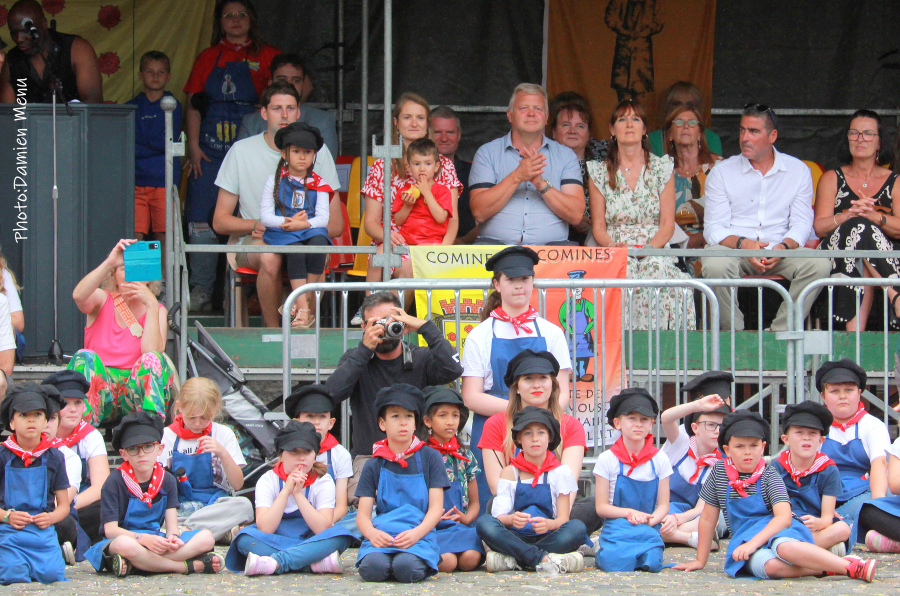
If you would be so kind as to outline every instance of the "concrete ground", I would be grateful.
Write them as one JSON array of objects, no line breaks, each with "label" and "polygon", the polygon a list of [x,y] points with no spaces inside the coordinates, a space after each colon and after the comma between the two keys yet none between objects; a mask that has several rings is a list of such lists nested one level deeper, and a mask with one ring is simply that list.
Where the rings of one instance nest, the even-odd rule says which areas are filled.
[{"label": "concrete ground", "polygon": [[[97,574],[87,561],[67,569],[68,582],[54,584],[50,592],[40,584],[21,584],[0,588],[0,594],[51,594],[55,596],[127,595],[132,596],[189,594],[195,596],[235,594],[243,596],[270,596],[302,594],[306,596],[357,595],[375,596],[512,595],[518,596],[548,594],[654,594],[663,595],[702,594],[706,596],[756,594],[769,596],[810,594],[842,596],[852,594],[895,596],[900,588],[900,557],[896,555],[873,555],[878,561],[875,581],[871,584],[845,578],[805,578],[798,580],[761,581],[733,580],[722,572],[724,551],[713,554],[707,569],[692,574],[668,569],[659,574],[641,573],[600,573],[594,567],[591,559],[582,573],[543,578],[536,573],[510,572],[491,574],[482,571],[463,573],[442,573],[419,584],[364,583],[355,571],[356,549],[343,553],[344,575],[291,574],[263,577],[247,577],[225,571],[218,575],[182,575],[134,576],[118,579],[107,574]],[[671,548],[666,551],[665,563],[677,563],[692,559],[694,550],[686,548]],[[857,552],[859,556],[867,557],[869,553]],[[223,556],[226,548],[218,547]]]}]

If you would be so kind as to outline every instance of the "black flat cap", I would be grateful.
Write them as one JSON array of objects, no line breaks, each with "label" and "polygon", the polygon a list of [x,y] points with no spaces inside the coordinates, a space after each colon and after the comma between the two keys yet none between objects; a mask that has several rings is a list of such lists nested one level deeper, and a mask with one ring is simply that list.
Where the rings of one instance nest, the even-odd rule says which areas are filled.
[{"label": "black flat cap", "polygon": [[82,373],[72,370],[64,370],[53,374],[44,379],[41,384],[55,387],[59,392],[63,398],[72,398],[89,399],[86,394],[90,387],[90,381],[89,383]]},{"label": "black flat cap", "polygon": [[143,444],[161,441],[164,427],[164,419],[154,412],[138,411],[126,415],[114,429],[112,439],[112,447],[117,450]]},{"label": "black flat cap", "polygon": [[684,417],[683,419],[686,433],[689,437],[694,435],[694,433],[691,425],[699,419],[702,415],[706,414],[721,413],[727,415],[733,411],[729,405],[723,403],[723,405],[711,411],[703,412],[694,412]]},{"label": "black flat cap", "polygon": [[41,385],[45,393],[45,398],[47,406],[47,415],[48,419],[54,414],[59,412],[66,407],[67,403],[65,399],[57,389],[57,388],[51,385]]},{"label": "black flat cap", "polygon": [[398,406],[415,413],[417,426],[421,421],[422,417],[422,410],[424,403],[424,395],[420,389],[412,385],[404,383],[398,383],[391,386],[380,389],[376,394],[375,405],[378,416],[381,417],[385,409],[390,406]]},{"label": "black flat cap", "polygon": [[453,389],[442,386],[430,386],[423,389],[424,401],[423,413],[427,414],[433,406],[443,404],[448,404],[456,406],[459,410],[460,414],[460,418],[459,429],[462,429],[467,423],[469,416],[469,410],[465,405],[460,393]]},{"label": "black flat cap", "polygon": [[11,388],[0,405],[0,420],[5,428],[9,429],[9,423],[12,419],[14,412],[25,413],[32,411],[43,410],[49,419],[48,393],[45,388],[35,383],[28,383]]},{"label": "black flat cap", "polygon": [[833,416],[829,410],[823,405],[810,400],[806,400],[797,404],[792,404],[787,406],[782,418],[782,426],[785,432],[791,426],[796,426],[818,430],[823,434],[827,435],[833,421]]},{"label": "black flat cap", "polygon": [[769,441],[770,429],[770,425],[759,413],[746,410],[737,410],[727,415],[723,421],[718,440],[720,448],[727,444],[729,440],[732,436],[741,437],[754,437],[765,441]]},{"label": "black flat cap", "polygon": [[613,420],[622,415],[637,412],[646,416],[655,418],[658,414],[659,408],[655,400],[645,388],[629,388],[624,389],[610,400],[607,415],[608,425],[613,426]]},{"label": "black flat cap", "polygon": [[320,447],[320,437],[316,430],[314,425],[308,422],[300,422],[295,420],[291,420],[282,428],[277,431],[274,440],[275,450],[280,453],[284,451],[292,451],[296,449],[305,449],[313,451],[318,454]]},{"label": "black flat cap", "polygon": [[859,365],[851,359],[845,358],[838,361],[827,361],[823,363],[817,371],[815,377],[816,387],[819,392],[824,391],[824,383],[843,383],[848,382],[856,384],[860,388],[865,387],[867,379],[866,371]]},{"label": "black flat cap", "polygon": [[526,406],[523,410],[515,414],[513,418],[513,425],[511,431],[514,442],[519,446],[518,433],[524,429],[530,424],[534,423],[538,423],[547,427],[550,433],[550,441],[548,447],[548,451],[553,451],[561,444],[561,439],[560,424],[547,409],[541,408],[534,406]]},{"label": "black flat cap", "polygon": [[517,377],[528,373],[549,374],[555,376],[558,374],[560,367],[559,363],[553,354],[548,351],[542,351],[536,352],[530,349],[526,349],[520,352],[509,361],[506,372],[504,376],[504,381],[507,387],[511,387]]},{"label": "black flat cap", "polygon": [[681,391],[691,393],[695,395],[699,398],[715,394],[719,395],[726,402],[731,395],[731,384],[734,380],[731,373],[723,371],[708,371],[696,377],[689,382],[682,386]]},{"label": "black flat cap", "polygon": [[485,264],[486,270],[490,272],[498,271],[503,273],[508,277],[512,278],[530,276],[534,276],[534,265],[538,264],[540,259],[537,253],[533,249],[522,246],[510,246],[493,255]]},{"label": "black flat cap", "polygon": [[314,384],[295,389],[285,401],[285,413],[291,418],[296,418],[301,412],[318,413],[329,412],[334,412],[334,403],[331,394],[324,385],[318,384]]},{"label": "black flat cap", "polygon": [[295,146],[306,149],[310,149],[318,152],[324,144],[323,138],[319,129],[302,122],[297,121],[277,131],[274,140],[276,147],[280,150],[287,146]]}]

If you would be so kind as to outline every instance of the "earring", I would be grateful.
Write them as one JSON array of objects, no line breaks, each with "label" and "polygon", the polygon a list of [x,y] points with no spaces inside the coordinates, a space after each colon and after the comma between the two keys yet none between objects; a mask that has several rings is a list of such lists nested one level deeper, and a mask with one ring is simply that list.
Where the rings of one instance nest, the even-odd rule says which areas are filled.
[{"label": "earring", "polygon": [[611,135],[613,136],[611,138],[612,142],[616,143],[617,142],[616,139],[615,135]]},{"label": "earring", "polygon": [[698,149],[702,149],[702,146],[700,141],[698,139]]},{"label": "earring", "polygon": [[647,136],[649,135],[645,133],[642,137],[642,140],[646,140],[650,137]]}]

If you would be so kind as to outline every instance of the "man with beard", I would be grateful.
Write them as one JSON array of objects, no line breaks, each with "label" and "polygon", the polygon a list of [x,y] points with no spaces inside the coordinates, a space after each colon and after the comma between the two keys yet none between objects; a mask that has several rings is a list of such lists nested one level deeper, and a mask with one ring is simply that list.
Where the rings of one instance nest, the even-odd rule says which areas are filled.
[{"label": "man with beard", "polygon": [[[386,436],[379,428],[375,397],[380,389],[399,383],[407,383],[423,390],[427,386],[448,384],[459,378],[463,370],[456,351],[435,324],[406,314],[401,308],[397,296],[389,292],[377,292],[367,296],[361,307],[364,334],[359,346],[347,351],[341,358],[336,369],[326,382],[326,387],[334,397],[336,404],[349,398],[352,411],[351,442],[351,454],[353,458],[353,475],[348,484],[348,503],[355,506],[358,501],[355,494],[363,466],[371,457],[372,445]],[[410,347],[398,337],[388,337],[383,322],[399,321],[405,325],[404,333],[417,332],[427,341],[427,347]]]}]

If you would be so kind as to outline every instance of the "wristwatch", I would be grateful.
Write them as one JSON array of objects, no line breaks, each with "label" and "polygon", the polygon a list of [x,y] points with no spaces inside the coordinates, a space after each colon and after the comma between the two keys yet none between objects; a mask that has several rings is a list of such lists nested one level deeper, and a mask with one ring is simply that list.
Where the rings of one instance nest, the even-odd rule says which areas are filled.
[{"label": "wristwatch", "polygon": [[886,223],[886,217],[883,213],[881,216],[881,220],[880,225],[883,227]]},{"label": "wristwatch", "polygon": [[541,195],[545,195],[548,191],[552,189],[553,187],[552,183],[546,180],[542,181],[546,184],[543,189],[538,189],[539,194]]}]

